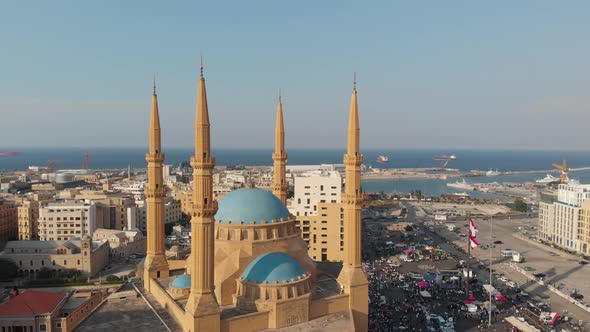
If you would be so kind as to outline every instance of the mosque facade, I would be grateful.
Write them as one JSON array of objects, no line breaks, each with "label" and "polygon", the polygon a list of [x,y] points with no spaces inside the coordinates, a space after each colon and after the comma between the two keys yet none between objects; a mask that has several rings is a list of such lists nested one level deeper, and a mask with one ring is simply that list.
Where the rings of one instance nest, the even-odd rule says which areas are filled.
[{"label": "mosque facade", "polygon": [[337,277],[323,270],[309,257],[305,241],[301,238],[293,215],[286,209],[287,183],[285,178],[287,157],[284,145],[284,124],[281,98],[278,103],[275,133],[275,150],[272,156],[274,167],[274,178],[271,192],[256,188],[242,188],[229,193],[218,201],[214,199],[212,187],[215,158],[211,155],[210,124],[202,64],[198,86],[195,127],[195,153],[191,160],[193,171],[193,185],[191,213],[191,255],[185,260],[167,260],[164,245],[164,216],[165,190],[162,174],[164,156],[161,145],[158,103],[154,84],[149,135],[149,150],[146,156],[148,167],[148,184],[146,188],[147,222],[147,257],[138,268],[144,284],[144,291],[150,293],[186,332],[244,332],[293,327],[306,329],[306,325],[324,319],[326,329],[337,320],[338,331],[368,331],[368,283],[361,266],[361,214],[362,194],[360,180],[360,167],[362,160],[359,144],[359,127],[356,82],[353,90],[349,118],[347,154],[343,157],[346,167],[346,186],[343,200],[345,215],[345,249],[343,266]]}]

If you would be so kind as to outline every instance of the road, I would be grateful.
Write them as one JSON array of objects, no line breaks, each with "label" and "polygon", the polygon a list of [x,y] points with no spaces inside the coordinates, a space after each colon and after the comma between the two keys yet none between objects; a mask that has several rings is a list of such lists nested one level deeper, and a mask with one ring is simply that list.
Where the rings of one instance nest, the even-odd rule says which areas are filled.
[{"label": "road", "polygon": [[[495,248],[486,249],[478,248],[472,251],[472,255],[485,264],[489,265],[491,249],[493,269],[503,273],[529,293],[549,297],[553,310],[563,313],[565,309],[577,319],[590,322],[590,313],[578,307],[552,292],[546,287],[537,283],[525,284],[529,279],[509,266],[509,259],[500,255],[501,250],[510,248],[524,254],[525,262],[520,264],[521,268],[527,267],[533,271],[528,273],[543,273],[547,276],[545,281],[558,287],[566,294],[575,289],[586,296],[590,296],[590,284],[587,277],[590,272],[590,266],[578,264],[579,258],[565,253],[560,252],[559,256],[551,255],[552,249],[532,241],[519,238],[513,235],[526,231],[525,237],[536,231],[531,228],[537,224],[537,218],[523,218],[519,219],[494,219],[491,233],[490,220],[475,220],[479,230],[477,239],[481,246],[490,245],[495,241],[502,241],[502,244],[497,244]],[[457,232],[449,232],[445,225],[435,225],[435,232],[462,248],[466,248],[466,238],[458,236]],[[468,234],[468,229],[465,221],[455,223],[459,233]],[[480,278],[489,279],[489,272],[484,270],[480,272],[475,268],[476,272]],[[465,257],[464,253],[459,257]]]}]

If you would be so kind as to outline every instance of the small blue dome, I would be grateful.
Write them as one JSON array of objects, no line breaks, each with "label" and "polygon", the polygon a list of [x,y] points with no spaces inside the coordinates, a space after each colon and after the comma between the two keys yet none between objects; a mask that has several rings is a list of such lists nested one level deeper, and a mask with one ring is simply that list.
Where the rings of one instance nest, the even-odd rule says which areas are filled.
[{"label": "small blue dome", "polygon": [[145,257],[141,259],[139,263],[140,264],[144,264],[146,259]]},{"label": "small blue dome", "polygon": [[305,270],[294,258],[284,253],[278,252],[272,252],[259,256],[246,267],[241,276],[241,280],[246,280],[250,282],[261,283],[265,282],[272,283],[276,281],[280,283],[284,281],[289,281],[305,274]]},{"label": "small blue dome", "polygon": [[184,275],[179,276],[172,281],[171,286],[175,288],[190,288],[191,286],[191,276],[186,274]]},{"label": "small blue dome", "polygon": [[256,224],[260,224],[264,220],[270,223],[273,219],[278,221],[282,218],[287,219],[291,216],[284,204],[274,195],[268,191],[256,188],[242,188],[231,192],[224,196],[219,202],[219,209],[214,218],[224,224],[229,222],[236,223],[240,221],[246,224],[252,221]]}]

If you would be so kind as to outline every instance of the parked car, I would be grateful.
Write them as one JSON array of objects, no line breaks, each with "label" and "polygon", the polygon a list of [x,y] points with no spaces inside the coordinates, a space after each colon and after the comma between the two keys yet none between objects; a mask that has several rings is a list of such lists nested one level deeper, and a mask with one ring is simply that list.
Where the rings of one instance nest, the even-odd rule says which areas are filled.
[{"label": "parked car", "polygon": [[499,240],[497,240],[492,243],[496,244],[503,244],[503,241]]},{"label": "parked car", "polygon": [[529,272],[534,271],[535,271],[535,268],[529,266],[525,266],[524,269],[524,270]]},{"label": "parked car", "polygon": [[585,260],[581,260],[580,262],[579,260],[579,264],[584,265],[589,264],[589,262]]},{"label": "parked car", "polygon": [[532,275],[535,276],[533,277],[540,279],[541,279],[547,276],[543,273],[536,273]]},{"label": "parked car", "polygon": [[506,283],[507,282],[510,280],[503,276],[501,277],[500,278],[501,281]]}]

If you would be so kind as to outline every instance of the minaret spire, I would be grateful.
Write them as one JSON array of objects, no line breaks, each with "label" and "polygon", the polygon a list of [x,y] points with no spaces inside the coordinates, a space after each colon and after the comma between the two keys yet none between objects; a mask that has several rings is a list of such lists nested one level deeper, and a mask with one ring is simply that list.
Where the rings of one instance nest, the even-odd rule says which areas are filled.
[{"label": "minaret spire", "polygon": [[356,78],[355,74],[351,99],[348,128],[347,151],[344,158],[346,182],[342,200],[344,211],[344,256],[343,267],[337,280],[349,296],[350,308],[352,309],[355,327],[355,331],[368,331],[368,283],[362,268],[361,240],[362,236],[362,210],[361,165],[364,159],[360,153],[360,132],[357,97]]},{"label": "minaret spire", "polygon": [[217,210],[217,204],[213,196],[213,170],[215,163],[215,158],[210,155],[210,126],[204,75],[201,55],[200,79],[198,84],[195,127],[195,154],[191,159],[191,165],[193,169],[193,203],[191,225],[191,258],[192,262],[191,283],[191,289],[186,307],[187,319],[191,322],[189,330],[194,332],[205,331],[218,331],[220,327],[220,312],[214,289],[214,216]]},{"label": "minaret spire", "polygon": [[284,128],[282,104],[281,92],[279,88],[279,97],[277,109],[275,132],[275,150],[272,156],[273,160],[273,169],[274,173],[272,190],[274,195],[278,197],[286,205],[287,197],[288,184],[286,180],[286,163],[288,156],[285,150],[285,132]]},{"label": "minaret spire", "polygon": [[152,96],[152,104],[150,120],[149,139],[149,148],[146,156],[146,160],[148,164],[148,183],[145,191],[146,195],[147,217],[147,254],[144,266],[144,274],[145,286],[148,291],[151,290],[151,285],[154,278],[166,277],[170,274],[165,254],[164,242],[165,236],[164,228],[165,216],[165,189],[162,170],[165,157],[161,148],[161,132],[158,105],[157,96],[155,92],[155,80],[154,82],[154,92]]}]

